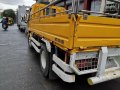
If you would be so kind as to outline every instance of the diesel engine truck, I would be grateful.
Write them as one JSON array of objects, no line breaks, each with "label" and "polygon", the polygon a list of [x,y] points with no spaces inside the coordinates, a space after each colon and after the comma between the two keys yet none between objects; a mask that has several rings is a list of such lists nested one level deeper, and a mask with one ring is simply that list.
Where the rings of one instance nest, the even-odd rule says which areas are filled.
[{"label": "diesel engine truck", "polygon": [[70,83],[71,83],[75,82],[76,76],[79,76],[87,74],[91,74],[89,78],[87,80],[90,85],[92,85],[119,78],[120,78],[120,23],[120,0],[55,0],[49,3],[44,3],[38,0],[35,4],[32,5],[29,17],[28,26],[29,26],[28,35],[28,43],[30,48],[34,48],[36,51],[40,56],[40,65],[41,71],[44,77],[49,78],[56,75],[64,81]]}]

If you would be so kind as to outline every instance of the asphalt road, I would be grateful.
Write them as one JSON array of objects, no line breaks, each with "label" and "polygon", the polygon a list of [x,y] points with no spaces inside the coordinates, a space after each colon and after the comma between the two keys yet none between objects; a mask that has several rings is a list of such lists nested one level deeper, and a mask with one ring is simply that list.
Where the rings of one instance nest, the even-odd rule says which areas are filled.
[{"label": "asphalt road", "polygon": [[25,34],[20,32],[17,28],[16,25],[8,27],[8,31],[3,31],[0,24],[0,90],[120,90],[120,79],[113,80],[111,81],[96,85],[93,86],[89,86],[86,81],[86,80],[88,76],[82,76],[78,78],[77,79],[76,83],[69,84],[64,82],[61,79],[52,81],[44,78],[41,73],[40,71],[39,60],[39,55],[37,54],[33,51],[28,48],[27,39]]}]

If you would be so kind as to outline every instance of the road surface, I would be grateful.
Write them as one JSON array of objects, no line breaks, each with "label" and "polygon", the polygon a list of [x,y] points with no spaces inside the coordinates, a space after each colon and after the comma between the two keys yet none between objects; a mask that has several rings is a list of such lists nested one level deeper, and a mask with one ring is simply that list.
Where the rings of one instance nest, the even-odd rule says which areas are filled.
[{"label": "road surface", "polygon": [[68,84],[59,79],[60,80],[55,80],[53,81],[45,79],[42,75],[40,71],[39,60],[39,55],[34,52],[34,49],[33,51],[28,48],[27,39],[26,35],[18,30],[16,25],[8,27],[8,31],[3,31],[0,24],[0,90],[120,90],[120,79],[113,80],[111,81],[96,85],[92,86],[89,86],[86,81],[86,80],[88,76],[82,76],[78,78],[77,79],[76,83]]}]

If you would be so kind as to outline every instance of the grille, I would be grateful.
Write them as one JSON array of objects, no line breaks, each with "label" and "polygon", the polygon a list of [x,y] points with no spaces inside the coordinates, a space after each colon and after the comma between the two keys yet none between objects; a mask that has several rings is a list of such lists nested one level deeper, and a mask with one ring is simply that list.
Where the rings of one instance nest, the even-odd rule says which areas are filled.
[{"label": "grille", "polygon": [[96,69],[98,64],[98,58],[94,58],[90,59],[86,59],[78,60],[75,62],[76,67],[81,71],[93,69]]}]

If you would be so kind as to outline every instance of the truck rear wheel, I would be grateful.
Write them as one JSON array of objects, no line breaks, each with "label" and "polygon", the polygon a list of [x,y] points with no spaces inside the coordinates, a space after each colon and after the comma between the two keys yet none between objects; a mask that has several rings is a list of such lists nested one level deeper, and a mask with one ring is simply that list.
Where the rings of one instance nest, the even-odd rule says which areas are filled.
[{"label": "truck rear wheel", "polygon": [[50,63],[50,55],[48,51],[47,50],[46,46],[43,44],[41,45],[40,58],[40,66],[42,73],[44,77],[48,77],[49,73]]}]

